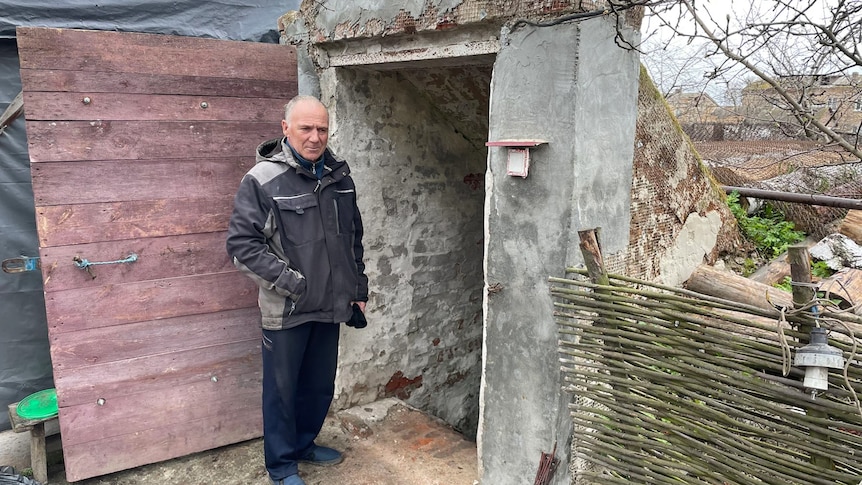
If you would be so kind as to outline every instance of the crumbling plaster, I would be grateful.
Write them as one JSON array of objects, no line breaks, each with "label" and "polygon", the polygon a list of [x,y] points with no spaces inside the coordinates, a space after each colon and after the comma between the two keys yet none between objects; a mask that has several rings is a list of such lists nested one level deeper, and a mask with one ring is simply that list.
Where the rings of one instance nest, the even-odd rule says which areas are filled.
[{"label": "crumbling plaster", "polygon": [[398,2],[374,1],[357,2],[353,0],[305,0],[300,9],[309,28],[309,41],[316,44],[355,39],[448,30],[461,26],[480,23],[501,23],[510,19],[520,17],[538,18],[557,15],[580,10],[598,8],[604,2],[553,0],[535,0],[520,2],[501,0],[410,0]]},{"label": "crumbling plaster", "polygon": [[613,270],[631,276],[676,285],[685,281],[699,264],[715,262],[721,253],[728,251],[741,243],[736,223],[725,202],[724,194],[702,161],[644,68],[641,69],[633,166],[631,216],[631,243],[624,262]]}]

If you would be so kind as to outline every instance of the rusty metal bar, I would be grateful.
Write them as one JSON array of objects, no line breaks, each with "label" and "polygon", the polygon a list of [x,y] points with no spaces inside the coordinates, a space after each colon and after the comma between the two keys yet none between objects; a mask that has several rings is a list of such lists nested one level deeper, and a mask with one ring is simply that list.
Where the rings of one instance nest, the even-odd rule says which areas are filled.
[{"label": "rusty metal bar", "polygon": [[742,196],[763,199],[823,206],[853,209],[862,209],[862,200],[811,194],[805,194],[757,189],[744,187],[722,186],[722,188],[726,193],[737,192]]}]

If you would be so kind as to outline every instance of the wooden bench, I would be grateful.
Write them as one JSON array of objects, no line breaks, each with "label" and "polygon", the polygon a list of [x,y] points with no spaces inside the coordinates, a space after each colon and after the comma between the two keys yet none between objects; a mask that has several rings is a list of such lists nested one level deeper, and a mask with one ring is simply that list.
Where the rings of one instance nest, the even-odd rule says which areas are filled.
[{"label": "wooden bench", "polygon": [[17,412],[18,402],[8,405],[8,413],[13,432],[20,433],[29,431],[31,440],[30,447],[30,454],[31,468],[33,472],[33,478],[43,484],[48,484],[46,442],[45,425],[58,419],[56,415],[50,418],[30,420],[20,417]]}]

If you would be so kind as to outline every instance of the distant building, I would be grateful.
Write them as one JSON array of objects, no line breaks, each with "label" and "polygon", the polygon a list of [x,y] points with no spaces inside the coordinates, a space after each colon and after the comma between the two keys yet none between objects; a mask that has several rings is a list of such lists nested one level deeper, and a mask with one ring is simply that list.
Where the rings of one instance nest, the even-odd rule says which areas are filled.
[{"label": "distant building", "polygon": [[[789,92],[801,108],[813,114],[818,121],[844,134],[854,135],[862,122],[862,78],[856,73],[851,74],[790,76],[779,77],[779,82],[783,89]],[[768,122],[795,122],[790,104],[776,93],[776,89],[762,80],[750,83],[743,89],[740,113],[747,118]],[[799,133],[804,136],[804,132]]]},{"label": "distant building", "polygon": [[674,115],[681,124],[704,123],[738,123],[742,120],[733,107],[721,106],[710,96],[704,92],[688,93],[676,90],[667,97],[667,101]]},{"label": "distant building", "polygon": [[[779,95],[774,87],[762,80],[756,80],[744,87],[741,94],[741,103],[737,106],[721,106],[705,93],[685,93],[677,90],[667,97],[668,104],[683,128],[693,140],[706,140],[717,141],[726,140],[803,139],[811,138],[814,131],[809,131],[812,127],[804,126],[793,115],[794,111],[789,102]],[[817,120],[846,137],[855,137],[862,124],[862,77],[855,73],[849,75],[787,76],[779,78],[780,85],[791,94],[796,103],[804,110],[812,114]]]}]

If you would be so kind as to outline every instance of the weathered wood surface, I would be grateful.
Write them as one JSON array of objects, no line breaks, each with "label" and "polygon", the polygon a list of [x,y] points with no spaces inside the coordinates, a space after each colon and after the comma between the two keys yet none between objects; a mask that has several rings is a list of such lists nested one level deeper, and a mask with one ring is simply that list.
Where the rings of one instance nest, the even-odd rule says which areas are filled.
[{"label": "weathered wood surface", "polygon": [[[107,387],[99,390],[97,399],[74,405],[65,405],[66,411],[62,419],[76,423],[76,427],[71,425],[63,437],[63,445],[73,445],[92,441],[111,436],[120,436],[162,426],[182,427],[185,422],[225,413],[235,408],[243,408],[246,402],[260,402],[259,368],[249,365],[242,368],[242,372],[224,373],[225,368],[215,368],[209,372],[188,377],[180,385],[155,389],[150,392],[129,394],[121,392],[113,393]],[[189,393],[195,395],[195,405],[190,407],[188,400]],[[151,422],[154,415],[163,415],[158,423]],[[258,346],[261,340],[255,339]]]},{"label": "weathered wood surface", "polygon": [[[245,157],[202,159],[111,161],[50,162],[33,164],[31,170],[34,192],[39,193],[36,204],[42,206],[73,204],[196,197],[233,196],[243,175],[254,163],[254,158],[246,153]],[[91,179],[94,173],[101,175],[98,180]],[[98,186],[98,191],[92,190],[92,186]],[[147,180],[147,184],[142,184],[140,180]]]},{"label": "weathered wood surface", "polygon": [[[226,231],[233,204],[233,196],[215,196],[211,198],[184,198],[153,200],[47,206],[36,206],[37,224],[40,246],[50,247],[106,241],[119,241],[143,238]],[[117,246],[118,254],[127,251],[127,245],[120,242]]]},{"label": "weathered wood surface", "polygon": [[774,309],[775,305],[792,308],[793,304],[791,295],[781,290],[765,284],[757,282],[728,271],[723,271],[708,265],[700,265],[684,284],[684,288],[703,294],[766,309]]},{"label": "weathered wood surface", "polygon": [[[200,274],[230,272],[234,267],[225,251],[226,231],[125,240],[120,246],[113,241],[50,247],[41,249],[41,259],[43,263],[44,285],[46,291],[53,292],[77,288],[89,288],[127,283],[144,280],[153,280]],[[118,260],[126,257],[130,253],[138,254],[138,260],[130,264],[101,265],[90,269],[95,278],[74,264],[73,258],[77,256],[93,261],[104,260]]]},{"label": "weathered wood surface", "polygon": [[117,325],[93,329],[88,332],[71,332],[61,338],[53,338],[57,342],[52,349],[53,364],[61,375],[68,369],[76,370],[85,366],[98,365],[171,353],[188,349],[190,339],[196,345],[204,348],[247,339],[260,337],[255,328],[259,318],[256,308],[241,308],[220,312],[176,317],[159,320],[150,320],[124,325]]},{"label": "weathered wood surface", "polygon": [[[811,265],[810,256],[806,246],[802,245],[796,245],[788,247],[788,262],[791,268],[791,281],[806,284],[812,283]],[[812,301],[815,295],[815,291],[812,287],[806,286],[802,286],[794,284],[792,287],[793,292],[792,299],[795,307],[800,308],[804,307]],[[803,325],[799,330],[806,332],[805,328]]]},{"label": "weathered wood surface", "polygon": [[585,264],[589,271],[590,278],[595,284],[605,285],[609,284],[608,276],[604,264],[603,257],[598,240],[598,237],[594,228],[589,230],[579,231],[579,245],[584,258]]},{"label": "weathered wood surface", "polygon": [[199,158],[211,159],[253,155],[256,147],[262,142],[281,134],[278,115],[267,122],[251,121],[116,121],[104,120],[82,121],[32,121],[28,110],[25,116],[31,162],[38,163],[50,161],[171,159],[182,158],[192,159]]},{"label": "weathered wood surface", "polygon": [[862,244],[862,210],[849,210],[842,222],[839,228],[839,232],[852,240],[858,244]]},{"label": "weathered wood surface", "polygon": [[[242,176],[254,163],[254,148],[262,141],[279,135],[283,104],[296,93],[295,50],[289,46],[218,41],[143,34],[25,28],[17,30],[27,127],[51,348],[67,479],[74,481],[260,436],[260,335],[256,285],[234,269],[225,252],[224,239],[235,191]],[[74,265],[75,256],[94,262],[118,260],[137,253],[137,262],[91,266],[92,275]]]},{"label": "weathered wood surface", "polygon": [[[65,408],[84,403],[96,403],[100,397],[105,399],[119,395],[139,395],[143,399],[147,393],[159,393],[165,389],[187,386],[199,381],[211,379],[212,375],[225,376],[250,373],[260,370],[260,332],[250,328],[250,336],[256,338],[205,347],[197,347],[149,356],[144,358],[120,360],[99,365],[86,366],[75,369],[58,370],[56,380],[59,386],[66,387],[68,391],[57,397],[60,408],[61,426]],[[192,405],[198,398],[194,395],[187,395],[187,405]],[[161,417],[155,415],[152,423],[157,424]],[[229,396],[229,389],[225,389],[224,399]],[[261,412],[257,409],[248,412]],[[193,360],[197,365],[190,365]]]},{"label": "weathered wood surface", "polygon": [[71,482],[94,476],[107,474],[116,470],[118,456],[124,457],[123,467],[130,468],[157,462],[188,454],[188,450],[205,450],[224,446],[224,442],[236,443],[260,436],[262,428],[261,417],[251,410],[256,407],[260,408],[259,401],[243,403],[242,408],[196,420],[183,423],[182,427],[177,426],[155,427],[136,433],[106,438],[77,445],[64,446],[64,464],[67,480]]},{"label": "weathered wood surface", "polygon": [[824,292],[824,297],[831,299],[838,298],[845,301],[848,308],[853,306],[855,314],[862,315],[862,270],[853,268],[845,268],[832,276],[821,281],[819,285],[819,289]]},{"label": "weathered wood surface", "polygon": [[[288,70],[278,79],[241,79],[205,76],[189,76],[166,74],[111,72],[74,71],[36,68],[34,69],[22,69],[22,73],[35,88],[34,92],[73,92],[102,93],[163,94],[193,95],[204,93],[209,96],[235,96],[239,93],[246,97],[288,99],[296,94],[296,75]],[[284,52],[279,55],[292,55],[293,51]]]},{"label": "weathered wood surface", "polygon": [[270,80],[296,83],[296,56],[294,48],[272,44],[241,42],[162,35],[97,31],[19,27],[16,36],[19,46],[24,45],[26,49],[19,49],[20,69],[62,70],[92,72],[117,72],[141,74],[162,74],[173,76],[217,77],[241,80]]},{"label": "weathered wood surface", "polygon": [[268,98],[253,98],[219,97],[212,95],[159,95],[112,93],[75,93],[38,92],[26,94],[25,101],[27,109],[36,112],[32,119],[45,120],[81,120],[172,121],[216,121],[236,119],[277,119],[282,115],[283,100]]},{"label": "weathered wood surface", "polygon": [[247,283],[245,276],[235,271],[230,272],[190,276],[59,291],[46,294],[46,310],[53,316],[49,322],[49,328],[55,336],[67,332],[73,332],[136,322],[210,313],[254,306],[257,300],[257,290]]}]

